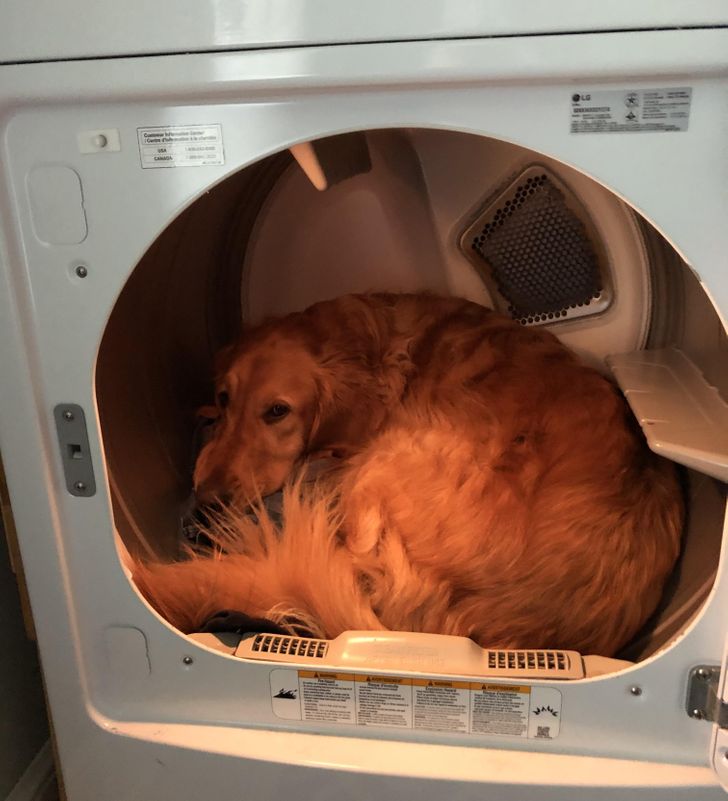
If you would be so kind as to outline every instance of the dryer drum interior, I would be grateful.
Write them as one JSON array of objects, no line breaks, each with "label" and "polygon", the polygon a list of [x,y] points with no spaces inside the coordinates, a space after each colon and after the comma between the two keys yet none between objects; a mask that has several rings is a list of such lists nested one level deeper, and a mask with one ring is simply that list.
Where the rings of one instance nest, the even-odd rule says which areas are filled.
[{"label": "dryer drum interior", "polygon": [[[169,559],[179,555],[181,510],[190,490],[195,409],[211,399],[212,355],[239,332],[241,323],[304,308],[318,300],[350,292],[430,290],[463,296],[510,313],[526,325],[545,325],[585,359],[609,373],[606,358],[612,354],[679,353],[704,394],[721,403],[714,390],[728,398],[727,347],[721,322],[691,269],[653,226],[606,188],[576,170],[519,146],[470,134],[416,129],[366,132],[297,146],[240,170],[195,201],[164,230],[135,269],[111,314],[98,356],[96,387],[117,530],[129,551]],[[723,490],[714,470],[690,459],[684,473],[688,510],[683,552],[657,613],[623,655],[637,661],[666,647],[698,614],[711,589],[717,569],[724,504]],[[629,374],[629,358],[612,362],[617,377]]]}]

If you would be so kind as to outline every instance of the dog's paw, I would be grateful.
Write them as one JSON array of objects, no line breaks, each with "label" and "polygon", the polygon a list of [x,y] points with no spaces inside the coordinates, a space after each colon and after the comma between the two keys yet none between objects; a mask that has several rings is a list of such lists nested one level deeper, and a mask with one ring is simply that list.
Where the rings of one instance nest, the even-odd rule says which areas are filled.
[{"label": "dog's paw", "polygon": [[346,527],[346,545],[351,552],[361,556],[375,551],[384,535],[384,524],[379,507],[372,505],[362,510],[359,514],[351,516],[349,523]]}]

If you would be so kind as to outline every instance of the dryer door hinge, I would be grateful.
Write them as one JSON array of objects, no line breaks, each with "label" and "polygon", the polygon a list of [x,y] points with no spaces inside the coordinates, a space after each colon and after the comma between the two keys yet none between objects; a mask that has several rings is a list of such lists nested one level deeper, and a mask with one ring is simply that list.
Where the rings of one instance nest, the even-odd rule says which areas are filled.
[{"label": "dryer door hinge", "polygon": [[720,667],[715,665],[701,665],[692,669],[689,675],[686,708],[688,715],[694,719],[717,723],[720,728],[728,729],[728,704],[721,699],[718,693],[720,674]]}]

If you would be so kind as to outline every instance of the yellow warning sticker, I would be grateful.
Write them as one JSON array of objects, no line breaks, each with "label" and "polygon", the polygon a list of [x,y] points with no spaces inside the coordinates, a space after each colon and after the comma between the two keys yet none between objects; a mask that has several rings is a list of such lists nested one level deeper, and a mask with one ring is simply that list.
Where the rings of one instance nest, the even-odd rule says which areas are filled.
[{"label": "yellow warning sticker", "polygon": [[341,681],[355,681],[355,674],[331,672],[298,670],[298,674],[299,678],[310,679],[315,679]]},{"label": "yellow warning sticker", "polygon": [[427,686],[432,687],[463,689],[469,690],[471,686],[470,682],[433,679],[412,679],[412,683],[414,686],[423,687]]},{"label": "yellow warning sticker", "polygon": [[512,692],[529,694],[532,691],[530,686],[509,685],[497,684],[474,683],[470,682],[470,690],[478,691],[499,693],[506,692]]},{"label": "yellow warning sticker", "polygon": [[494,734],[527,738],[529,713],[530,687],[471,683],[470,706],[471,733]]},{"label": "yellow warning sticker", "polygon": [[356,706],[357,724],[363,726],[373,726],[391,728],[412,728],[412,695],[411,678],[370,675],[356,675]]},{"label": "yellow warning sticker", "polygon": [[388,684],[410,684],[412,680],[405,677],[396,677],[372,675],[356,675],[356,682],[365,682],[370,683],[372,682]]},{"label": "yellow warning sticker", "polygon": [[434,679],[428,680],[414,679],[413,684],[413,716],[414,728],[423,730],[449,732],[469,732],[470,698],[469,683]]},{"label": "yellow warning sticker", "polygon": [[384,728],[397,728],[513,738],[554,739],[560,732],[562,696],[560,691],[552,687],[428,678],[416,678],[330,671],[275,669],[270,673],[271,707],[277,718]]},{"label": "yellow warning sticker", "polygon": [[298,671],[298,680],[300,691],[300,701],[302,720],[342,723],[356,723],[354,684],[354,674],[313,671]]}]

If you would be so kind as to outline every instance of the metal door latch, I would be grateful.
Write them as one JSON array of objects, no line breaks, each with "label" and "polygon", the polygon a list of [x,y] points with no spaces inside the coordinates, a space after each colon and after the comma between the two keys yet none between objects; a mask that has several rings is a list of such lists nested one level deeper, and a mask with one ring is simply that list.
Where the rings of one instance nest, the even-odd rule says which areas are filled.
[{"label": "metal door latch", "polygon": [[54,416],[56,424],[61,457],[67,489],[70,494],[79,497],[89,497],[95,495],[96,489],[93,467],[90,452],[84,411],[80,405],[67,403],[57,405],[54,409]]},{"label": "metal door latch", "polygon": [[728,703],[724,702],[718,695],[718,686],[720,675],[720,667],[713,665],[701,665],[692,669],[689,675],[686,708],[688,715],[692,718],[716,723],[722,728],[728,728]]}]

